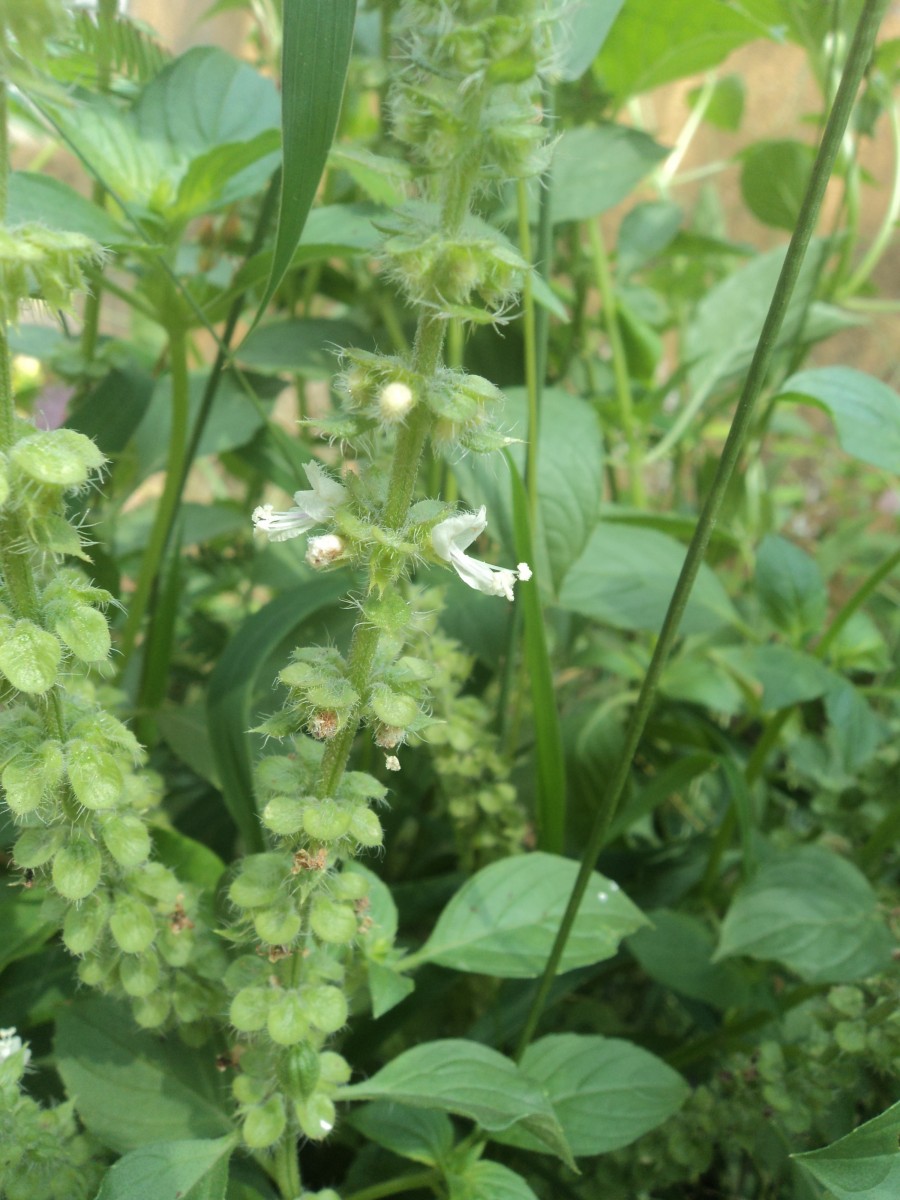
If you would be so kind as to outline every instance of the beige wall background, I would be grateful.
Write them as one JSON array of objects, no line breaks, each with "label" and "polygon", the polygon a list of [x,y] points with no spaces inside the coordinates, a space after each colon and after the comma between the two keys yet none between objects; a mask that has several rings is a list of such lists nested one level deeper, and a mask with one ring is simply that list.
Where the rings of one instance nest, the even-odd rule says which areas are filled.
[{"label": "beige wall background", "polygon": [[[682,163],[685,172],[709,162],[728,162],[744,145],[761,138],[804,137],[803,115],[816,111],[819,97],[799,47],[759,43],[746,46],[732,54],[721,67],[721,73],[740,73],[747,85],[743,126],[734,136],[702,124]],[[234,11],[203,19],[212,0],[130,0],[129,12],[157,29],[164,44],[179,52],[195,44],[213,43],[240,55],[251,19],[246,12]],[[874,316],[867,327],[842,333],[816,352],[821,361],[840,361],[858,366],[900,387],[900,313]],[[881,121],[874,142],[865,142],[862,162],[874,181],[863,196],[862,231],[868,237],[877,229],[889,202],[889,183],[895,168],[885,119]],[[670,85],[641,98],[641,118],[650,132],[665,144],[673,145],[688,116],[687,94],[702,81],[699,77]],[[714,178],[727,215],[729,235],[764,249],[784,240],[784,235],[757,222],[741,203],[738,166],[730,165]],[[874,277],[881,295],[900,300],[900,236],[896,234]],[[900,2],[892,4],[882,30],[882,38],[900,38]],[[698,184],[678,187],[672,196],[688,209],[700,190]],[[831,213],[840,192],[834,185],[828,198]],[[823,228],[829,228],[829,211],[826,207]]]}]

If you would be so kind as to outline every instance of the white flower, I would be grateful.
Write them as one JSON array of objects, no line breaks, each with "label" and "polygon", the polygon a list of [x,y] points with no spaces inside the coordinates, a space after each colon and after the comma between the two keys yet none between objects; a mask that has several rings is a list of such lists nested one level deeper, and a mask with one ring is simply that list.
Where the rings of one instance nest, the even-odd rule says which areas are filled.
[{"label": "white flower", "polygon": [[343,539],[335,534],[325,534],[308,539],[306,560],[309,565],[317,569],[322,568],[336,561],[345,553],[346,545]]},{"label": "white flower", "polygon": [[312,489],[295,492],[293,498],[296,506],[284,512],[275,512],[270,504],[257,507],[251,515],[255,529],[266,534],[270,541],[282,541],[296,537],[329,520],[336,509],[346,500],[346,489],[330,477],[318,463],[311,461],[303,467]]},{"label": "white flower", "polygon": [[483,505],[477,513],[463,513],[441,522],[432,530],[432,545],[437,555],[452,565],[461,579],[469,586],[488,595],[505,596],[509,601],[513,600],[513,586],[517,580],[525,581],[531,579],[532,573],[527,563],[520,563],[515,570],[497,567],[468,556],[464,551],[484,530],[487,524],[486,510]]},{"label": "white flower", "polygon": [[[23,1043],[21,1038],[17,1036],[15,1027],[0,1029],[0,1064],[23,1048]],[[24,1054],[24,1062],[27,1064],[30,1058],[30,1051],[26,1046]]]}]

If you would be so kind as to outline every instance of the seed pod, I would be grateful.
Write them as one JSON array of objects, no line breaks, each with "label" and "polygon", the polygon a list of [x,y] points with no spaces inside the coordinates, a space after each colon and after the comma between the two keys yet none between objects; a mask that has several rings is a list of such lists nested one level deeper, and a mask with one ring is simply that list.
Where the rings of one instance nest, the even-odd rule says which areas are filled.
[{"label": "seed pod", "polygon": [[13,854],[16,864],[23,869],[35,869],[47,863],[62,845],[65,840],[65,831],[59,827],[42,827],[25,830],[19,837],[14,845]]},{"label": "seed pod", "polygon": [[229,1015],[232,1025],[240,1032],[254,1032],[265,1027],[271,995],[271,989],[260,987],[247,987],[242,989],[232,998]]},{"label": "seed pod", "polygon": [[278,1080],[284,1091],[291,1099],[305,1099],[314,1091],[320,1075],[320,1065],[319,1056],[309,1041],[303,1041],[288,1048],[278,1062],[277,1071]]},{"label": "seed pod", "polygon": [[314,932],[322,941],[335,944],[345,944],[350,942],[356,937],[358,930],[356,915],[352,907],[338,903],[320,894],[313,899],[310,914],[310,926]]},{"label": "seed pod", "polygon": [[149,1029],[161,1026],[167,1019],[170,1009],[170,1000],[166,992],[159,990],[147,996],[136,999],[132,1002],[132,1011],[135,1021],[140,1027]]},{"label": "seed pod", "polygon": [[332,884],[334,895],[340,899],[351,900],[360,900],[369,893],[369,879],[360,871],[344,869],[341,873],[333,877]]},{"label": "seed pod", "polygon": [[331,1099],[321,1093],[317,1092],[305,1100],[295,1101],[294,1106],[296,1117],[304,1134],[312,1140],[321,1141],[333,1130],[336,1117],[335,1107]]},{"label": "seed pod", "polygon": [[301,921],[299,914],[286,904],[254,912],[254,927],[260,939],[270,945],[276,946],[289,945],[300,931]]},{"label": "seed pod", "polygon": [[76,798],[85,808],[95,811],[113,808],[120,798],[123,787],[123,776],[118,762],[112,755],[84,739],[74,739],[66,746],[66,768],[69,780]]},{"label": "seed pod", "polygon": [[[184,1026],[200,1021],[208,1015],[210,1003],[208,992],[202,984],[192,979],[185,973],[176,974],[173,998],[173,1006],[180,1023]],[[192,1043],[199,1046],[205,1039],[206,1035],[198,1028],[199,1037]],[[180,1032],[184,1039],[186,1031],[183,1027]]]},{"label": "seed pod", "polygon": [[262,823],[273,832],[282,836],[289,836],[299,832],[303,825],[303,812],[308,799],[285,795],[278,795],[269,800],[262,812],[261,817]]},{"label": "seed pod", "polygon": [[151,844],[149,833],[143,821],[136,814],[125,812],[109,812],[100,815],[99,822],[102,839],[113,859],[124,869],[133,869],[145,863],[150,856]]},{"label": "seed pod", "polygon": [[303,814],[303,827],[309,836],[319,841],[329,843],[337,840],[349,831],[353,817],[353,810],[328,798],[306,807]]},{"label": "seed pod", "polygon": [[127,953],[139,954],[147,950],[154,942],[157,930],[154,914],[148,906],[133,896],[125,895],[117,898],[114,902],[109,924],[113,937],[121,950]]},{"label": "seed pod", "polygon": [[352,1072],[349,1063],[338,1053],[331,1051],[324,1051],[319,1055],[320,1077],[325,1084],[340,1085],[347,1083],[351,1077]]},{"label": "seed pod", "polygon": [[69,908],[64,919],[62,934],[64,943],[71,954],[82,955],[92,950],[106,925],[110,909],[108,897],[103,893],[95,893],[79,906]]},{"label": "seed pod", "polygon": [[232,1093],[238,1102],[245,1105],[258,1105],[264,1101],[270,1089],[270,1084],[268,1080],[243,1073],[238,1073],[232,1083]]},{"label": "seed pod", "polygon": [[229,887],[229,897],[239,908],[260,908],[269,906],[278,899],[285,881],[290,872],[290,860],[285,855],[274,853],[251,855],[243,861],[239,874]]},{"label": "seed pod", "polygon": [[305,1014],[305,1005],[298,991],[291,989],[287,989],[277,993],[270,1005],[267,1020],[268,1032],[273,1041],[280,1045],[294,1045],[306,1038],[309,1032],[309,1023]]},{"label": "seed pod", "polygon": [[339,988],[328,985],[318,985],[304,989],[303,996],[304,1011],[310,1024],[320,1031],[328,1034],[336,1032],[347,1022],[348,1008],[346,996]]},{"label": "seed pod", "polygon": [[185,967],[191,958],[196,944],[191,928],[175,931],[170,928],[164,928],[159,931],[156,941],[156,948],[163,959],[168,965],[174,968]]},{"label": "seed pod", "polygon": [[66,899],[72,901],[83,900],[93,892],[99,883],[102,870],[102,855],[95,843],[85,836],[78,834],[57,852],[53,860],[52,875],[54,885],[59,893]]},{"label": "seed pod", "polygon": [[102,989],[109,986],[115,966],[115,960],[98,955],[79,961],[77,972],[80,981],[92,988]]},{"label": "seed pod", "polygon": [[0,634],[0,671],[13,687],[26,694],[38,695],[47,692],[55,683],[62,654],[61,646],[57,638],[30,620],[19,620],[13,625],[6,620],[6,627]]},{"label": "seed pod", "polygon": [[144,998],[153,993],[159,986],[161,975],[159,960],[152,951],[141,955],[123,957],[119,964],[119,976],[124,990],[133,997]]},{"label": "seed pod", "polygon": [[245,1143],[250,1149],[263,1149],[277,1142],[281,1137],[286,1125],[286,1116],[282,1099],[279,1095],[273,1095],[263,1104],[250,1109],[245,1116],[242,1131]]},{"label": "seed pod", "polygon": [[359,807],[353,813],[349,831],[350,835],[363,847],[376,847],[381,845],[383,840],[383,830],[378,816],[370,809]]}]

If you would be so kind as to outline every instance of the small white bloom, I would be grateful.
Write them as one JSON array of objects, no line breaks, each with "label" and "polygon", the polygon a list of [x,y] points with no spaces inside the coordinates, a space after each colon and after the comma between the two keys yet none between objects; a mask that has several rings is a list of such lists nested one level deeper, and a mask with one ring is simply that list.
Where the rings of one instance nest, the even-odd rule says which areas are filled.
[{"label": "small white bloom", "polygon": [[320,569],[334,562],[344,554],[346,549],[346,544],[340,536],[333,534],[327,534],[309,538],[307,545],[306,562],[315,569]]},{"label": "small white bloom", "polygon": [[509,601],[513,600],[513,587],[517,580],[529,580],[533,574],[527,563],[520,563],[515,570],[498,567],[480,561],[464,553],[465,549],[483,532],[487,525],[486,510],[483,505],[477,513],[463,513],[439,523],[432,531],[432,545],[437,555],[452,565],[461,579],[469,586],[488,595],[505,596]]},{"label": "small white bloom", "polygon": [[[15,1027],[0,1029],[0,1064],[23,1048],[23,1043],[21,1038],[17,1036]],[[26,1065],[30,1058],[30,1051],[26,1046],[24,1056],[24,1060]]]},{"label": "small white bloom", "polygon": [[403,420],[414,404],[414,397],[412,391],[406,384],[399,381],[395,381],[386,385],[379,394],[379,407],[382,419],[389,424],[397,423]]},{"label": "small white bloom", "polygon": [[385,766],[387,770],[396,772],[401,770],[401,765],[398,757],[394,755],[388,755],[385,759]]},{"label": "small white bloom", "polygon": [[257,507],[251,515],[255,529],[266,534],[270,541],[283,541],[302,535],[314,527],[327,521],[346,498],[346,489],[330,477],[318,463],[312,461],[303,466],[312,489],[295,492],[293,498],[296,506],[284,512],[273,511],[273,506],[269,504]]}]

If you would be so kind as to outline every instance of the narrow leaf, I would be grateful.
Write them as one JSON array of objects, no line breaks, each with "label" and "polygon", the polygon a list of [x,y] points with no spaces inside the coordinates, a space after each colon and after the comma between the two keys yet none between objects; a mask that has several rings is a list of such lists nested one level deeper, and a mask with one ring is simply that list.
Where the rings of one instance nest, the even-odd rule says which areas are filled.
[{"label": "narrow leaf", "polygon": [[337,125],[346,74],[351,51],[357,0],[287,0],[284,6],[282,73],[282,114],[283,164],[281,203],[271,272],[256,320],[262,314],[290,265],[318,186]]}]

